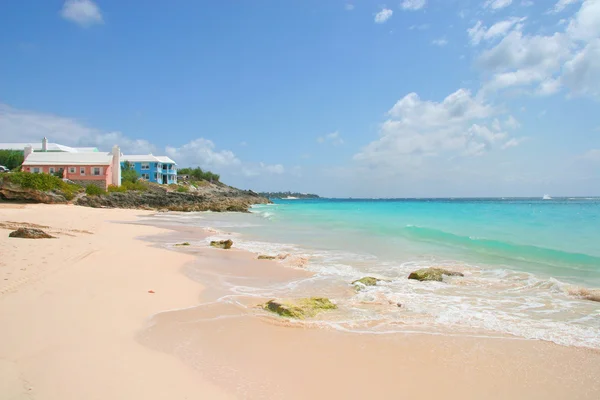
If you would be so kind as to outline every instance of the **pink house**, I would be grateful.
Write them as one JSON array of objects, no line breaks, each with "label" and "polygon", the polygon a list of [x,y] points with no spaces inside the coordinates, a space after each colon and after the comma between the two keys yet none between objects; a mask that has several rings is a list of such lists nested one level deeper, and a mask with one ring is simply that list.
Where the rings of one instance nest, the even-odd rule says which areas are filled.
[{"label": "pink house", "polygon": [[62,170],[62,177],[84,186],[92,184],[97,186],[103,189],[107,189],[109,185],[113,185],[120,186],[121,182],[120,153],[120,148],[116,145],[111,153],[99,152],[80,153],[58,152],[32,152],[31,146],[26,148],[24,153],[25,159],[22,165],[23,172],[56,174]]}]

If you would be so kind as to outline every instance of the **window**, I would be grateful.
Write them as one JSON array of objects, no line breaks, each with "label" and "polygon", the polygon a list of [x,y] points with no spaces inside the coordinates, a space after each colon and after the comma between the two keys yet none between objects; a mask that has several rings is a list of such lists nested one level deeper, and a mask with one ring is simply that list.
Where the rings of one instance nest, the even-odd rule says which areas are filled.
[{"label": "window", "polygon": [[142,176],[143,179],[148,180],[149,180],[149,174],[145,173],[143,173]]},{"label": "window", "polygon": [[40,168],[36,167],[32,168],[32,173],[40,173]]},{"label": "window", "polygon": [[54,174],[55,172],[55,168],[53,167],[49,167],[49,172],[50,174]]},{"label": "window", "polygon": [[100,176],[102,173],[102,168],[98,167],[94,167],[92,170],[92,175],[96,176]]},{"label": "window", "polygon": [[80,175],[85,175],[85,167],[80,167]]},{"label": "window", "polygon": [[74,174],[76,173],[76,168],[74,167],[69,167],[69,173]]},{"label": "window", "polygon": [[149,170],[150,168],[150,164],[148,163],[141,163],[141,169],[144,170]]}]

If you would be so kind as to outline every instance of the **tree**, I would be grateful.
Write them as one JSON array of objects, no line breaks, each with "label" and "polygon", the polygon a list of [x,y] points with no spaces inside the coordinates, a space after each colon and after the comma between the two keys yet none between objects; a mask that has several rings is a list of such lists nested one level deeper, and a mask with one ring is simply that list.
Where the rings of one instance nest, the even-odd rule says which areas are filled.
[{"label": "tree", "polygon": [[139,174],[137,172],[133,167],[133,166],[129,161],[125,161],[121,169],[121,176],[122,182],[129,182],[133,183],[137,182],[139,178]]},{"label": "tree", "polygon": [[0,164],[6,167],[11,170],[21,166],[24,160],[24,156],[23,151],[15,150],[0,150]]}]

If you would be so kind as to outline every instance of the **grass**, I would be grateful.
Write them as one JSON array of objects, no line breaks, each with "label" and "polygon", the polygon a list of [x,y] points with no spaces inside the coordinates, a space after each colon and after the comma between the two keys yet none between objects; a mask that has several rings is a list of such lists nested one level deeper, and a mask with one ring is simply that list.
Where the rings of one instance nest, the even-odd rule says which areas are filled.
[{"label": "grass", "polygon": [[91,184],[86,187],[86,194],[92,196],[101,196],[106,194],[106,191],[102,189],[95,185]]},{"label": "grass", "polygon": [[130,191],[148,191],[148,185],[141,181],[133,182],[127,181],[123,181],[121,186],[109,185],[108,192],[111,193],[117,192],[122,193]]},{"label": "grass", "polygon": [[177,188],[177,192],[184,193],[189,192],[189,187],[185,186],[180,186]]},{"label": "grass", "polygon": [[1,179],[6,179],[7,181],[25,188],[46,192],[56,192],[64,195],[67,200],[70,200],[74,198],[75,194],[83,190],[81,186],[64,182],[63,180],[53,175],[42,173],[14,172],[9,174],[3,174]]}]

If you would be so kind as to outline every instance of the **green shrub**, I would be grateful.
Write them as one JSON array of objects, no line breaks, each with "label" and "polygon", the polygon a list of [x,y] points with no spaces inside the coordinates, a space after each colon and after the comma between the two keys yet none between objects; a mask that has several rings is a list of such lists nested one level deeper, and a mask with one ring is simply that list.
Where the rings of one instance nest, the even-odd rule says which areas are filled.
[{"label": "green shrub", "polygon": [[91,184],[87,186],[85,191],[87,195],[96,196],[98,196],[106,194],[106,191],[102,189],[95,185]]},{"label": "green shrub", "polygon": [[127,182],[132,183],[136,183],[139,179],[139,174],[135,170],[130,162],[126,161],[125,161],[122,166],[121,171],[121,175],[122,183]]},{"label": "green shrub", "polygon": [[63,180],[53,175],[42,173],[15,172],[8,174],[3,174],[3,179],[18,185],[22,187],[46,192],[51,191],[63,194],[67,200],[73,199],[76,193],[80,192],[82,190],[81,186],[64,182]]},{"label": "green shrub", "polygon": [[108,191],[109,193],[116,192],[125,192],[128,190],[123,186],[109,185],[108,187]]},{"label": "green shrub", "polygon": [[185,186],[180,186],[177,188],[177,192],[183,193],[188,192],[189,192],[189,187]]},{"label": "green shrub", "polygon": [[214,182],[218,182],[220,178],[220,175],[213,173],[209,171],[204,171],[199,167],[195,168],[183,168],[178,170],[178,174],[183,175],[190,175],[190,179],[199,181],[204,180]]},{"label": "green shrub", "polygon": [[125,188],[125,191],[147,191],[149,186],[145,183],[141,181],[132,182],[128,181],[124,181],[126,182],[122,182],[122,187]]}]

